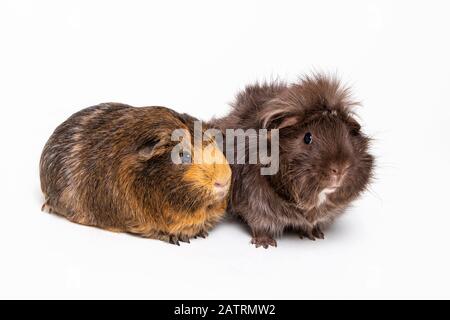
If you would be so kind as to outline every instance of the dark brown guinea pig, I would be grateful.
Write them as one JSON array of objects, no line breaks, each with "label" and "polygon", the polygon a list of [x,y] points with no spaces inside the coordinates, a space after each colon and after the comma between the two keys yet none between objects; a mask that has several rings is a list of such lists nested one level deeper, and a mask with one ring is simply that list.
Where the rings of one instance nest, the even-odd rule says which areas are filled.
[{"label": "dark brown guinea pig", "polygon": [[275,237],[280,236],[285,229],[293,229],[298,231],[301,238],[305,236],[312,240],[324,237],[322,230],[367,188],[372,176],[374,159],[368,152],[370,139],[361,131],[359,123],[354,119],[353,108],[357,103],[351,100],[349,89],[342,86],[337,79],[323,75],[318,74],[302,78],[299,82],[291,85],[280,82],[250,86],[238,95],[230,114],[223,118],[214,120],[210,123],[224,131],[228,129],[279,129],[279,171],[273,175],[260,175],[261,164],[232,164],[232,188],[229,204],[229,211],[238,215],[250,226],[253,236],[252,243],[259,247],[276,246]]},{"label": "dark brown guinea pig", "polygon": [[[136,108],[122,104],[106,103],[85,109],[75,114],[57,128],[47,143],[43,151],[40,164],[41,187],[45,197],[44,209],[58,214],[74,222],[118,232],[126,232],[179,244],[197,236],[205,237],[207,233],[225,212],[228,191],[231,175],[231,170],[223,154],[212,139],[203,138],[202,142],[180,152],[178,162],[173,162],[172,152],[179,141],[172,141],[172,134],[175,129],[182,129],[192,143],[195,118],[163,107],[150,107]],[[201,161],[190,161],[199,155]]]}]

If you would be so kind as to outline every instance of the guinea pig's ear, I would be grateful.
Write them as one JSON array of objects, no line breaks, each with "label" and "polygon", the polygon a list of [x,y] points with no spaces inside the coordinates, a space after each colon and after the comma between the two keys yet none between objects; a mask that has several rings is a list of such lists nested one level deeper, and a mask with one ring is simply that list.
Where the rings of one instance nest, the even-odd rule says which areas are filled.
[{"label": "guinea pig's ear", "polygon": [[152,139],[147,139],[145,143],[144,143],[139,147],[138,152],[139,157],[143,160],[149,160],[149,159],[162,154],[165,152],[164,143],[164,141],[157,138],[150,138]]},{"label": "guinea pig's ear", "polygon": [[198,119],[188,114],[184,113],[183,114],[179,114],[179,118],[184,124],[188,126],[192,123],[196,121],[198,121]]},{"label": "guinea pig's ear", "polygon": [[263,108],[258,115],[261,127],[267,129],[280,129],[292,126],[296,124],[300,121],[300,114],[298,109],[291,105],[279,99],[274,99],[264,104]]},{"label": "guinea pig's ear", "polygon": [[346,123],[349,129],[350,134],[354,136],[358,136],[360,133],[361,126],[353,117],[349,116],[348,116],[346,120]]}]

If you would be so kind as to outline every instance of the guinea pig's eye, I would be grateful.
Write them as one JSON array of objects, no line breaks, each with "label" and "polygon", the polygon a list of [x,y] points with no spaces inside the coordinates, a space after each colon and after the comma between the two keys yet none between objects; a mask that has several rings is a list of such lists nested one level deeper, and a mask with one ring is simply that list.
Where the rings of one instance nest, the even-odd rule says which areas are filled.
[{"label": "guinea pig's eye", "polygon": [[182,163],[185,164],[191,163],[191,154],[187,152],[180,152],[180,154],[179,155]]},{"label": "guinea pig's eye", "polygon": [[313,137],[311,133],[309,132],[307,132],[304,137],[304,143],[307,144],[311,144],[313,139]]}]

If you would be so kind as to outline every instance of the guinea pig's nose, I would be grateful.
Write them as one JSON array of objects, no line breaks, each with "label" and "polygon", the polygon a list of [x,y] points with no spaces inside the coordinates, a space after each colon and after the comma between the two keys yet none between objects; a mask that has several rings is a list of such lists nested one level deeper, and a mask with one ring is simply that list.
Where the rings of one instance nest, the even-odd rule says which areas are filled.
[{"label": "guinea pig's nose", "polygon": [[219,181],[219,180],[214,183],[214,187],[217,189],[224,189],[228,187],[229,185],[229,180],[227,181]]},{"label": "guinea pig's nose", "polygon": [[230,180],[226,181],[225,181],[218,180],[214,182],[214,191],[216,198],[221,199],[225,198],[228,193],[229,186],[230,184]]},{"label": "guinea pig's nose", "polygon": [[338,186],[341,182],[342,178],[344,177],[348,170],[350,166],[349,164],[344,164],[340,165],[336,164],[332,164],[330,167],[330,176],[331,184],[334,185]]},{"label": "guinea pig's nose", "polygon": [[337,167],[336,166],[332,166],[330,169],[332,175],[338,175],[339,171]]}]

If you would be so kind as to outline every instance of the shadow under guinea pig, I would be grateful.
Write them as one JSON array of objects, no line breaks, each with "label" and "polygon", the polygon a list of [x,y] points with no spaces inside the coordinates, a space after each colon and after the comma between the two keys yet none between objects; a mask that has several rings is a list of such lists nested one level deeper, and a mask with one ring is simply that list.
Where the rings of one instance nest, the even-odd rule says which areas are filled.
[{"label": "shadow under guinea pig", "polygon": [[302,239],[299,237],[298,230],[291,228],[286,229],[283,235],[283,239],[285,238],[290,241],[298,240],[303,241],[321,242],[336,238],[344,238],[346,234],[352,234],[352,226],[348,222],[339,220],[334,223],[330,225],[330,226],[323,230],[326,234],[324,239],[309,239],[305,237]]},{"label": "shadow under guinea pig", "polygon": [[223,226],[233,226],[234,229],[239,229],[242,234],[246,234],[247,235],[251,233],[251,230],[245,222],[238,216],[227,212],[225,216],[221,222],[218,227]]},{"label": "shadow under guinea pig", "polygon": [[[343,239],[346,235],[354,233],[354,229],[351,223],[345,219],[341,219],[332,224],[325,229],[326,233],[325,239],[321,239],[311,240],[307,238],[300,239],[298,231],[293,228],[285,228],[283,235],[283,241],[301,241],[302,243],[309,242],[314,242],[318,243],[325,242],[330,239],[339,238]],[[222,227],[232,226],[235,230],[239,230],[240,233],[246,236],[251,236],[251,230],[249,226],[239,216],[229,213],[228,212],[216,229],[220,229]],[[249,244],[251,243],[250,237],[248,240]]]}]

